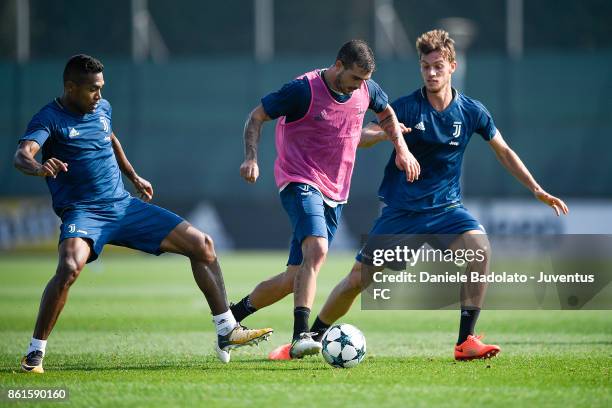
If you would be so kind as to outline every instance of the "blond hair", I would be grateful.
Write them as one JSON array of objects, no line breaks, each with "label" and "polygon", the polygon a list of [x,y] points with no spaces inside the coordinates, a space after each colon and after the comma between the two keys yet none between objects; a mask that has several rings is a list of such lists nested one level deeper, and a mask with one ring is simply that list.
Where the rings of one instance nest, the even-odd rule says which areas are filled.
[{"label": "blond hair", "polygon": [[451,63],[455,61],[456,55],[454,45],[454,40],[450,37],[449,33],[443,30],[437,29],[423,33],[416,41],[416,47],[420,58],[423,56],[435,51],[441,52],[443,57]]}]

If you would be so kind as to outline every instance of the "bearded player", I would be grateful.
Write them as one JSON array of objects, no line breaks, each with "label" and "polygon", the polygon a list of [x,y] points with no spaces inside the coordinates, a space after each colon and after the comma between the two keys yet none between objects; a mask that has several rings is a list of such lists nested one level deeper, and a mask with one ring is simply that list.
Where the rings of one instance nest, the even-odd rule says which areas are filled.
[{"label": "bearded player", "polygon": [[374,55],[366,43],[358,39],[343,44],[337,55],[335,63],[326,69],[313,70],[288,83],[278,91],[265,96],[251,113],[245,127],[245,159],[240,168],[241,176],[253,184],[258,179],[257,147],[263,123],[278,118],[276,129],[276,147],[278,155],[275,164],[275,178],[282,204],[290,219],[293,233],[286,270],[257,285],[254,290],[230,308],[238,321],[292,293],[294,297],[292,342],[271,353],[272,358],[298,358],[318,353],[321,349],[321,342],[313,339],[308,329],[309,314],[315,297],[317,276],[324,262],[340,220],[342,209],[348,199],[351,178],[365,113],[369,108],[376,113],[382,131],[387,133],[395,148],[394,164],[406,179],[407,184],[418,177],[419,165],[407,148],[398,122],[385,94],[371,78],[375,66]]}]

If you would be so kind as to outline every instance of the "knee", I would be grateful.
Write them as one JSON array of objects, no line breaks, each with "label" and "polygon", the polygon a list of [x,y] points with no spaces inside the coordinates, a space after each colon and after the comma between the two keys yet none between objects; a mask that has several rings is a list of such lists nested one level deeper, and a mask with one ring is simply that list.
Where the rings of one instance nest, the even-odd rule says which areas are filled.
[{"label": "knee", "polygon": [[324,261],[326,257],[328,250],[328,243],[327,239],[319,237],[309,237],[304,240],[302,246],[302,250],[304,258],[304,262],[309,263],[316,265],[321,265]]},{"label": "knee", "polygon": [[61,257],[58,267],[57,274],[56,274],[62,287],[70,287],[76,280],[80,274],[85,265],[85,261],[78,259],[74,254],[68,253]]},{"label": "knee", "polygon": [[451,249],[458,250],[460,251],[461,256],[465,256],[466,261],[471,264],[484,264],[489,262],[491,258],[491,247],[487,235],[483,233],[469,233],[469,232],[461,235],[455,243],[451,247]]},{"label": "knee", "polygon": [[[491,248],[488,239],[484,236],[476,236],[476,235],[468,241],[464,249],[464,254],[466,262],[473,267],[480,265],[486,268],[490,261],[491,257]],[[487,272],[484,269],[483,272]]]},{"label": "knee", "polygon": [[486,263],[488,264],[491,258],[491,248],[488,240],[484,239],[485,240],[480,240],[475,244],[475,248],[476,260],[481,263]]},{"label": "knee", "polygon": [[213,240],[210,236],[204,233],[201,233],[197,240],[195,247],[194,253],[194,257],[198,260],[207,263],[213,263],[217,259]]}]

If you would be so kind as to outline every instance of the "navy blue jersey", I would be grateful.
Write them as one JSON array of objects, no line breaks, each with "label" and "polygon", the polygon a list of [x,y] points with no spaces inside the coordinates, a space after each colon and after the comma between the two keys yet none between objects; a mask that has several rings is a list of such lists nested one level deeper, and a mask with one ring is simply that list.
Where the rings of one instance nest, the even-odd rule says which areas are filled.
[{"label": "navy blue jersey", "polygon": [[395,101],[391,105],[400,121],[413,130],[404,137],[409,149],[420,164],[421,171],[418,180],[408,184],[404,172],[399,171],[395,164],[395,150],[386,166],[383,180],[379,189],[379,198],[389,206],[414,211],[426,211],[459,203],[462,199],[460,181],[464,151],[473,133],[478,133],[484,140],[489,141],[495,136],[497,130],[490,114],[480,102],[455,91],[453,99],[449,106],[442,112],[436,111],[428,101],[423,88]]},{"label": "navy blue jersey", "polygon": [[42,158],[43,162],[52,157],[56,158],[68,164],[68,171],[59,173],[56,178],[45,177],[52,197],[54,210],[59,215],[66,209],[105,204],[129,197],[129,193],[125,189],[114,153],[111,140],[111,107],[108,101],[102,99],[93,113],[81,115],[67,111],[56,98],[44,107],[32,118],[24,135],[19,141],[33,140],[42,146]]},{"label": "navy blue jersey", "polygon": [[[275,119],[282,116],[286,116],[286,124],[300,119],[305,116],[310,105],[311,97],[311,91],[308,79],[304,77],[293,80],[286,84],[279,90],[264,96],[261,100],[262,105],[266,113],[270,118]],[[386,94],[375,81],[370,79],[366,81],[370,98],[369,108],[378,113],[382,112],[387,106],[388,102],[388,97]],[[326,81],[323,81],[336,101],[342,103],[350,99],[351,94],[340,94],[334,91],[328,86]]]}]

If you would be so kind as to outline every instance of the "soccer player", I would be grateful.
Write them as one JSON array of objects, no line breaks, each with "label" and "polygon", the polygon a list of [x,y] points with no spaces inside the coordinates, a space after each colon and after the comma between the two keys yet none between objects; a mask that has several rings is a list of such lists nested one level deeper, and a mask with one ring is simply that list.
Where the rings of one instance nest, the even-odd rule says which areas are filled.
[{"label": "soccer player", "polygon": [[371,78],[375,65],[373,53],[365,42],[353,39],[342,46],[333,65],[326,69],[313,70],[284,85],[281,89],[262,98],[261,103],[250,114],[245,126],[245,159],[240,168],[241,176],[253,184],[259,176],[257,160],[257,146],[264,122],[279,118],[276,127],[276,147],[278,155],[275,164],[275,177],[282,204],[290,219],[293,233],[286,270],[256,286],[254,290],[230,308],[239,322],[257,310],[274,303],[289,294],[294,293],[294,319],[292,343],[273,353],[296,358],[318,353],[321,349],[321,343],[313,340],[308,329],[308,320],[316,289],[316,279],[338,226],[343,206],[347,202],[351,178],[365,112],[370,108],[376,113],[381,127],[395,147],[394,165],[402,171],[408,182],[413,182],[419,175],[419,165],[406,147],[399,124],[386,95]]},{"label": "soccer player", "polygon": [[[569,213],[565,202],[543,190],[514,151],[507,145],[486,108],[478,101],[460,93],[451,86],[451,77],[457,66],[453,41],[444,30],[432,30],[421,35],[416,43],[424,86],[407,96],[398,99],[391,104],[399,119],[410,132],[404,137],[409,148],[421,165],[421,175],[414,183],[408,184],[399,170],[393,165],[395,152],[390,156],[379,191],[379,196],[386,205],[370,232],[371,242],[367,242],[357,256],[352,270],[333,290],[310,330],[316,340],[320,339],[328,327],[347,312],[355,299],[371,280],[373,257],[372,251],[377,244],[375,235],[416,234],[454,234],[456,239],[446,245],[452,249],[472,249],[485,256],[468,264],[468,270],[488,274],[490,248],[483,227],[462,205],[460,182],[463,154],[472,134],[477,133],[489,144],[501,164],[534,194],[535,198],[552,207],[557,215]],[[474,329],[484,298],[486,284],[463,285],[461,289],[461,309],[458,339],[453,353],[457,361],[493,357],[501,350],[498,346],[483,343],[481,336],[474,336]],[[363,129],[361,146],[370,146],[387,137],[378,124],[371,123]]]},{"label": "soccer player", "polygon": [[[48,338],[66,302],[70,286],[75,282],[86,263],[96,260],[107,243],[131,248],[157,255],[166,252],[182,254],[189,258],[196,283],[205,296],[211,310],[217,333],[216,353],[221,361],[229,362],[231,349],[263,340],[271,333],[271,329],[249,330],[239,325],[229,309],[222,275],[211,237],[201,232],[172,212],[148,203],[153,197],[153,187],[148,181],[138,175],[128,160],[112,128],[111,107],[101,94],[104,83],[102,62],[86,55],[75,55],[67,63],[63,72],[64,94],[47,104],[32,118],[15,154],[14,163],[19,170],[28,175],[44,177],[52,196],[53,208],[62,221],[59,243],[59,260],[56,272],[47,285],[43,294],[33,336],[26,354],[21,361],[22,370],[43,374],[42,363]],[[133,183],[142,200],[131,196],[124,187],[121,172]],[[34,158],[42,146],[42,165]]]}]

